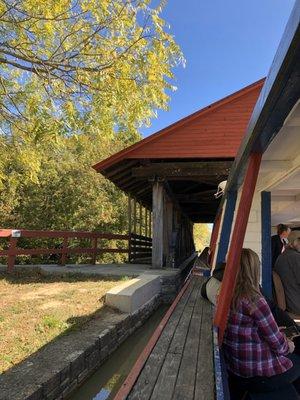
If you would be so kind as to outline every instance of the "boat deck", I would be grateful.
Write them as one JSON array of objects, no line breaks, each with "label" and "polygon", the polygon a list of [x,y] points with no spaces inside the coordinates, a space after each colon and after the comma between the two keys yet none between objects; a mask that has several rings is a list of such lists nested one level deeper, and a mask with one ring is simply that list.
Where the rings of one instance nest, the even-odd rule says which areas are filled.
[{"label": "boat deck", "polygon": [[151,352],[127,398],[129,400],[206,400],[215,399],[214,366],[212,321],[212,305],[200,297],[200,290],[203,277],[193,276],[187,288],[175,308]]}]

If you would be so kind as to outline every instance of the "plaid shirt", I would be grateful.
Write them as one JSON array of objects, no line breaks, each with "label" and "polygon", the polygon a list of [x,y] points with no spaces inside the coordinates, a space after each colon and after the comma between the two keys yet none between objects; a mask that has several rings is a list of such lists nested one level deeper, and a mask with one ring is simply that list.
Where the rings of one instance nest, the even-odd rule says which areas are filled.
[{"label": "plaid shirt", "polygon": [[271,376],[283,373],[293,366],[291,361],[285,357],[289,352],[288,344],[284,335],[280,332],[267,303],[262,296],[257,301],[255,305],[251,304],[248,300],[242,299],[236,312],[231,311],[228,322],[223,344],[225,358],[228,369],[233,373],[242,377],[265,376]]}]

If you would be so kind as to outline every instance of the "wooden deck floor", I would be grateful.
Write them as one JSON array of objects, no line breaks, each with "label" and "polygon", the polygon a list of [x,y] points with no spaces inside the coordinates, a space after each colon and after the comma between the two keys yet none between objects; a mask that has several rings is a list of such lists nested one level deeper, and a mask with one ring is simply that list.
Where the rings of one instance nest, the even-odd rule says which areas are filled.
[{"label": "wooden deck floor", "polygon": [[151,353],[127,399],[133,400],[215,400],[214,389],[213,348],[212,319],[212,308],[209,302],[202,299],[200,295],[200,290],[203,277],[194,276],[188,288],[177,305],[166,326]]}]

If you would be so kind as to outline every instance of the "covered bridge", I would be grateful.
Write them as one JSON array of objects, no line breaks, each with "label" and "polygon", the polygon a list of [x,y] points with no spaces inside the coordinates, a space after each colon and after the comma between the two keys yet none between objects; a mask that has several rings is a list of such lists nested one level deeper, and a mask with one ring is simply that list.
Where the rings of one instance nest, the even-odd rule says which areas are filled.
[{"label": "covered bridge", "polygon": [[[152,256],[152,267],[157,268],[178,266],[194,252],[193,223],[213,223],[220,201],[213,196],[220,181],[226,180],[247,126],[250,117],[262,87],[264,79],[252,84],[186,117],[156,133],[94,165],[94,169],[111,181],[128,195],[129,231],[137,240],[132,242],[136,246],[130,253],[131,261],[139,261]],[[152,254],[151,253],[151,235],[152,237]]]}]

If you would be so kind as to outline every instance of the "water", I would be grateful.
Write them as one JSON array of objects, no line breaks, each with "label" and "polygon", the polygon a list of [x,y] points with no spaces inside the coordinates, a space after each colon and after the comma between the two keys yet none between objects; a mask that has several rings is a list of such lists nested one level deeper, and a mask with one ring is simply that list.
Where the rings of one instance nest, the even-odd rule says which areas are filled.
[{"label": "water", "polygon": [[141,352],[142,351],[160,322],[168,307],[166,306],[161,306],[145,323],[145,324],[129,337],[110,357],[70,398],[72,400],[112,400],[115,395],[127,376]]}]

